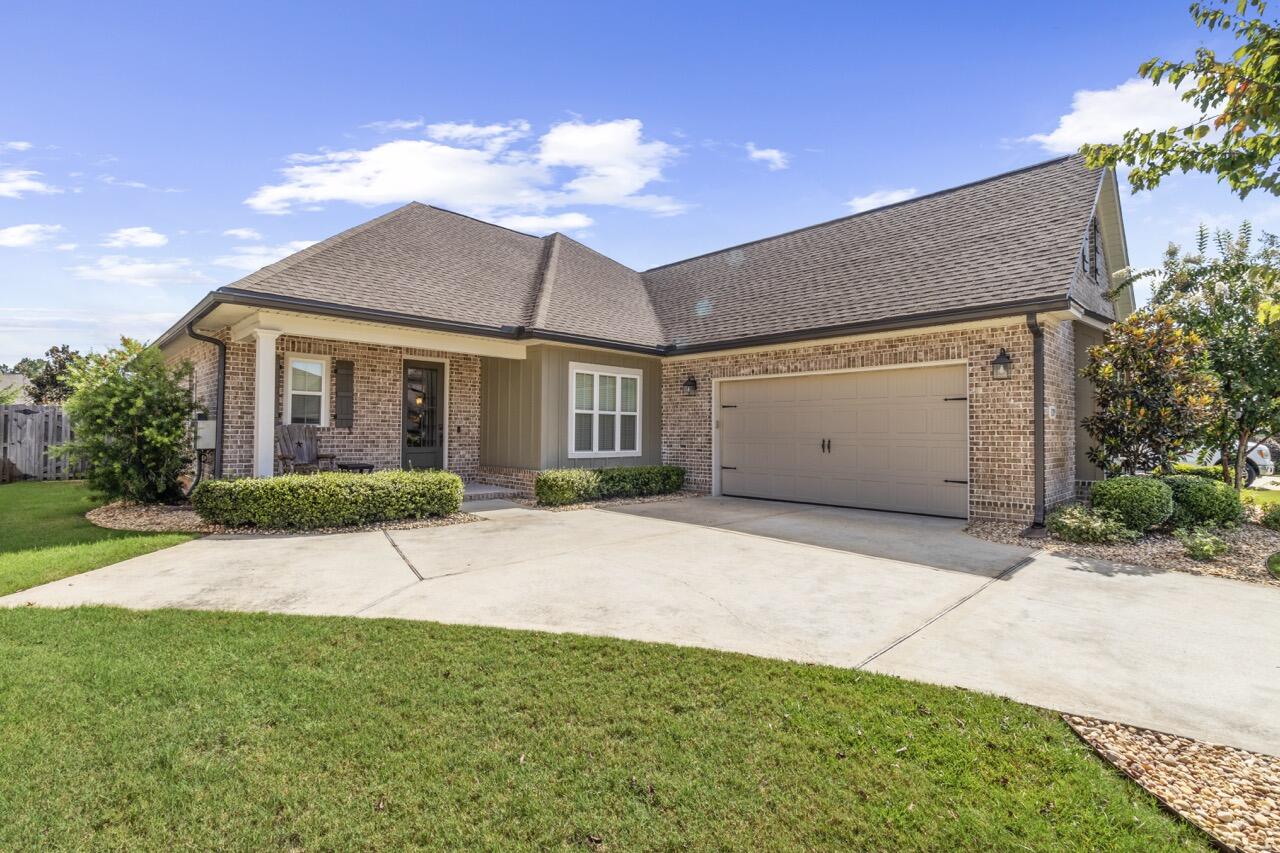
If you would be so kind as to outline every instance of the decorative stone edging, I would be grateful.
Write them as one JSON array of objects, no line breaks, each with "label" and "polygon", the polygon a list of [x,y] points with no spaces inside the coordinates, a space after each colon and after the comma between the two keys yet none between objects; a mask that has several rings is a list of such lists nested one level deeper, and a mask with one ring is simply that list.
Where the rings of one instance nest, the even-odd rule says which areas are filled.
[{"label": "decorative stone edging", "polygon": [[1246,853],[1280,850],[1280,758],[1133,726],[1085,717],[1063,714],[1063,720],[1107,761],[1158,799],[1167,808],[1204,830],[1226,849]]}]

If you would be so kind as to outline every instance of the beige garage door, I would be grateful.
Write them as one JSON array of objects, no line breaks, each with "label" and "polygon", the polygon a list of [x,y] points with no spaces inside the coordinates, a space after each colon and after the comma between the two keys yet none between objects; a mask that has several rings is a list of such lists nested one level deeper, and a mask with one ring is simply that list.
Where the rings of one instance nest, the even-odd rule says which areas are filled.
[{"label": "beige garage door", "polygon": [[958,365],[727,381],[720,383],[720,444],[721,490],[722,494],[962,517],[967,517],[967,411],[965,366]]}]

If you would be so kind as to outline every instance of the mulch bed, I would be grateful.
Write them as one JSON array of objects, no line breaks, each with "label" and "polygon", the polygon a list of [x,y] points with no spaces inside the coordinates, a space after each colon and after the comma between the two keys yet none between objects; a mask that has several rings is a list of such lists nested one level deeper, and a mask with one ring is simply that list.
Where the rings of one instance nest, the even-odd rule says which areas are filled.
[{"label": "mulch bed", "polygon": [[605,499],[551,507],[539,505],[535,500],[522,499],[516,501],[525,506],[532,507],[552,512],[571,511],[593,508],[604,508],[634,504],[654,503],[684,499],[699,496],[700,493],[689,491],[681,491],[674,493],[642,497],[618,498]]},{"label": "mulch bed", "polygon": [[110,529],[143,532],[176,532],[206,534],[297,535],[344,533],[381,530],[400,530],[442,526],[480,521],[481,517],[468,513],[456,513],[450,516],[382,522],[365,525],[301,530],[294,529],[234,528],[209,523],[200,518],[189,504],[160,505],[129,504],[121,502],[114,502],[89,511],[85,517],[95,525]]},{"label": "mulch bed", "polygon": [[1187,738],[1092,718],[1064,715],[1064,720],[1104,758],[1160,800],[1168,808],[1206,831],[1230,849],[1244,851],[1280,851],[1280,758],[1230,747],[1213,745]]},{"label": "mulch bed", "polygon": [[1184,547],[1171,535],[1162,533],[1148,534],[1135,543],[1095,544],[1081,544],[1065,542],[1048,537],[1030,539],[1021,535],[1026,528],[1025,524],[980,521],[970,523],[966,529],[970,534],[982,539],[1089,559],[1093,559],[1125,565],[1149,567],[1238,580],[1280,588],[1280,580],[1272,576],[1266,566],[1267,557],[1280,551],[1280,534],[1256,524],[1246,523],[1235,529],[1219,531],[1218,535],[1231,547],[1230,552],[1210,562],[1198,562],[1186,556]]}]

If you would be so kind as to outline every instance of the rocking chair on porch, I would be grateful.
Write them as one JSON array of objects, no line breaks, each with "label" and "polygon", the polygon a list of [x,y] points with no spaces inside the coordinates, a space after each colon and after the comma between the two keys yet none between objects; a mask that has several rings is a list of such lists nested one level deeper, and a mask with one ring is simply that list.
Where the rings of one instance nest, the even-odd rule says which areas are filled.
[{"label": "rocking chair on porch", "polygon": [[335,454],[318,453],[317,430],[316,426],[301,424],[283,424],[276,427],[277,457],[284,473],[314,473],[323,470],[335,470]]}]

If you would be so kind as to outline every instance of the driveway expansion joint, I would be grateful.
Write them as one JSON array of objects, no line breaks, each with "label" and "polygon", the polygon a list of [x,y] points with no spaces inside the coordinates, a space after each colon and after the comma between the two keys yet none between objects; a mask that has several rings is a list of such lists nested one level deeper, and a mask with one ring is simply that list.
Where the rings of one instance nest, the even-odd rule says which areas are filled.
[{"label": "driveway expansion joint", "polygon": [[874,653],[853,667],[855,669],[863,669],[877,659],[917,635],[928,627],[973,599],[993,584],[1010,576],[1018,570],[1032,563],[1042,552],[1035,552],[1014,563],[989,579],[976,589],[966,594],[925,621],[915,628]]},{"label": "driveway expansion joint", "polygon": [[415,576],[419,582],[424,580],[424,576],[422,575],[408,558],[390,534],[390,532],[384,529],[383,534],[401,559]]}]

